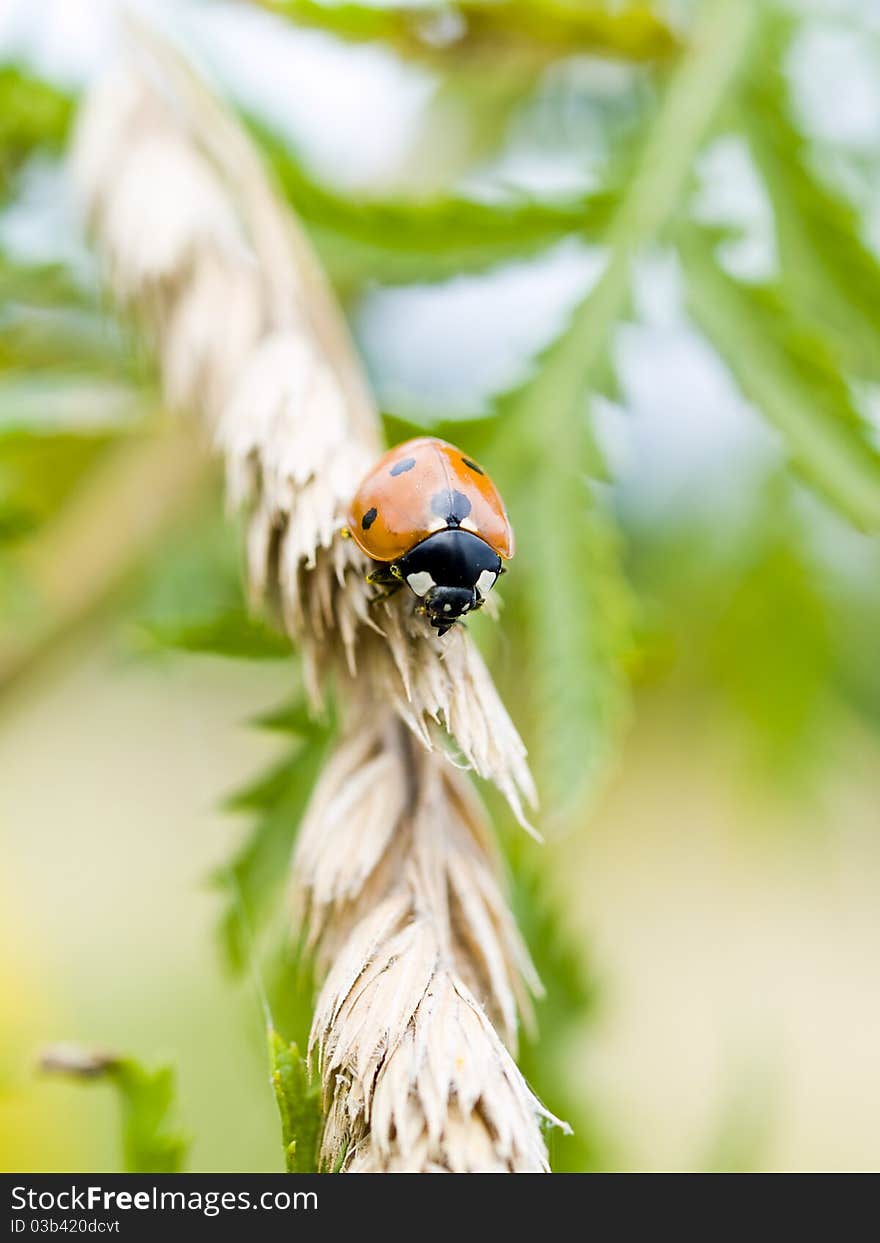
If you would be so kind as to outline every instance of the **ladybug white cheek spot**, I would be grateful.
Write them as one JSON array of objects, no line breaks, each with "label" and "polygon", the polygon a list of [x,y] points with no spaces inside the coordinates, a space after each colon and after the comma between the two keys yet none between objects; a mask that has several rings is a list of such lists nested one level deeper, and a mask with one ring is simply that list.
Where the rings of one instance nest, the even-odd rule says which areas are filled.
[{"label": "ladybug white cheek spot", "polygon": [[424,597],[432,587],[436,585],[430,573],[426,571],[419,571],[408,576],[406,580],[409,586],[416,595],[420,597]]},{"label": "ladybug white cheek spot", "polygon": [[482,597],[486,597],[494,586],[498,576],[493,570],[484,569],[479,576],[476,585],[478,592]]}]

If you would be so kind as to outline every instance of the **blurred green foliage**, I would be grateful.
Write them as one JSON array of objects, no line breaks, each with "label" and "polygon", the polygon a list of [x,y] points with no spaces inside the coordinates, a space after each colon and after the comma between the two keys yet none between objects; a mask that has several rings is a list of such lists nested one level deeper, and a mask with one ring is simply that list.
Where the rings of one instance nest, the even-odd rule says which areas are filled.
[{"label": "blurred green foliage", "polygon": [[584,958],[583,947],[575,943],[560,924],[557,904],[552,901],[539,867],[530,850],[513,850],[513,904],[518,923],[532,952],[545,994],[536,1001],[535,1029],[524,1033],[518,1061],[524,1075],[551,1111],[568,1121],[572,1134],[551,1130],[548,1136],[552,1166],[556,1172],[581,1172],[600,1168],[608,1161],[607,1138],[601,1131],[587,1104],[573,1099],[569,1082],[570,1046],[592,1018],[597,999],[597,984]]},{"label": "blurred green foliage", "polygon": [[671,27],[642,0],[620,4],[604,0],[458,0],[453,6],[438,2],[382,6],[353,3],[323,3],[319,0],[258,0],[300,25],[322,28],[342,38],[357,41],[384,40],[406,57],[453,62],[472,56],[483,66],[498,57],[514,53],[524,58],[543,58],[587,51],[637,60],[653,60],[668,57],[679,43]]},{"label": "blurred green foliage", "polygon": [[58,151],[66,139],[73,112],[72,102],[62,93],[50,85],[24,73],[15,66],[0,67],[0,98],[3,106],[0,110],[0,197],[5,197],[9,192],[13,178],[23,163],[39,151]]},{"label": "blurred green foliage", "polygon": [[[54,517],[114,441],[141,425],[155,403],[147,367],[128,330],[110,319],[100,305],[96,288],[62,265],[28,263],[0,249],[0,560],[4,543],[20,539]],[[67,140],[76,102],[57,88],[14,66],[0,67],[0,208],[14,197],[20,174],[31,159],[59,154]]]},{"label": "blurred green foliage", "polygon": [[[604,248],[604,268],[560,332],[513,391],[493,393],[490,415],[429,425],[489,464],[515,516],[519,546],[515,569],[504,582],[502,624],[474,624],[531,748],[550,826],[572,824],[602,789],[630,712],[631,685],[677,679],[736,723],[744,754],[777,783],[816,779],[830,722],[843,711],[880,724],[880,575],[876,545],[858,533],[880,529],[880,452],[863,395],[879,379],[880,267],[845,187],[830,179],[793,109],[786,63],[805,19],[772,2],[708,0],[674,33],[657,6],[546,0],[463,1],[442,10],[278,0],[265,7],[348,40],[383,40],[400,56],[428,63],[439,82],[473,103],[485,75],[506,74],[489,133],[499,145],[534,100],[546,73],[576,57],[627,63],[625,126],[590,89],[590,71],[582,74],[579,101],[598,134],[593,189],[574,195],[508,193],[487,202],[466,193],[457,174],[427,196],[369,195],[325,186],[288,142],[251,123],[281,188],[304,219],[345,302],[352,305],[370,283],[429,283],[534,256],[567,236]],[[38,528],[64,521],[65,501],[116,442],[144,425],[156,399],[145,359],[79,276],[2,256],[0,265],[0,560]],[[741,480],[741,520],[683,505],[648,525],[622,507],[596,432],[596,398],[622,401],[614,349],[619,328],[633,318],[633,275],[640,258],[661,244],[677,258],[689,315],[783,447],[786,465]],[[303,707],[293,661],[286,662],[290,698],[259,727],[279,731],[289,745],[280,762],[227,802],[252,820],[232,860],[214,878],[224,897],[220,939],[232,967],[257,971],[274,1019],[297,1043],[272,1035],[273,1072],[289,1169],[313,1168],[314,1100],[297,1047],[306,1041],[311,987],[308,963],[285,942],[281,897],[297,824],[332,734],[333,721],[314,721]],[[135,612],[147,645],[246,659],[284,659],[288,646],[244,605],[235,538],[214,513],[159,552]],[[600,1166],[605,1137],[567,1095],[565,1043],[593,1014],[596,988],[580,954],[558,926],[535,851],[514,845],[517,910],[548,992],[538,1011],[540,1037],[524,1042],[521,1065],[550,1107],[575,1123],[575,1138],[552,1140],[558,1169]],[[732,136],[746,144],[770,204],[778,263],[771,279],[744,277],[724,257],[737,230],[706,225],[693,209],[700,157],[715,139]],[[9,201],[28,159],[61,149],[74,101],[18,68],[0,71],[0,197]],[[130,1118],[129,1162],[179,1162],[180,1141],[149,1150],[170,1109],[170,1079],[129,1069],[118,1081]],[[390,441],[424,430],[429,420],[403,404],[385,414]],[[726,1168],[745,1128],[736,1117],[709,1162]],[[486,156],[486,133],[477,147],[462,137],[464,173]],[[441,39],[431,24],[457,21]]]},{"label": "blurred green foliage", "polygon": [[245,911],[252,936],[277,913],[277,903],[285,891],[292,848],[298,826],[326,755],[329,730],[319,724],[305,723],[296,728],[296,739],[289,753],[275,768],[229,800],[226,806],[231,810],[248,813],[255,817],[253,826],[230,863],[217,873],[217,882],[227,896],[221,932],[232,966],[240,967],[245,963],[247,948],[241,924]]},{"label": "blurred green foliage", "polygon": [[146,1067],[133,1058],[99,1054],[92,1059],[86,1054],[80,1064],[48,1064],[46,1069],[67,1074],[82,1083],[111,1083],[118,1097],[121,1113],[123,1168],[127,1173],[175,1173],[181,1171],[185,1162],[189,1141],[177,1119],[176,1075],[172,1066]]},{"label": "blurred green foliage", "polygon": [[484,271],[508,259],[529,256],[570,235],[599,240],[615,204],[615,191],[608,189],[565,200],[544,202],[521,195],[493,205],[450,191],[404,202],[398,199],[346,196],[315,180],[303,163],[263,125],[253,122],[250,127],[271,163],[277,182],[308,226],[322,259],[342,292],[350,295],[367,281],[400,284],[434,281],[457,274]]},{"label": "blurred green foliage", "polygon": [[108,1068],[108,1075],[119,1093],[123,1119],[123,1138],[122,1143],[125,1169],[129,1172],[172,1173],[181,1171],[185,1157],[188,1141],[176,1122],[175,1072],[169,1065],[148,1070],[132,1059],[122,1059]]}]

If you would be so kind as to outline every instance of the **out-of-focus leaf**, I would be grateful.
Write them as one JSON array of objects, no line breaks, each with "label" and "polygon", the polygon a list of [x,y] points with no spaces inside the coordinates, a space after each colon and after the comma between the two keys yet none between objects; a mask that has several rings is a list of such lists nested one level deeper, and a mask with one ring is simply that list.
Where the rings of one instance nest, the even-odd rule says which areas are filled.
[{"label": "out-of-focus leaf", "polygon": [[290,785],[291,756],[287,755],[282,761],[227,797],[223,805],[227,812],[246,812],[263,813],[273,808],[284,799]]},{"label": "out-of-focus leaf", "polygon": [[0,379],[0,433],[16,430],[40,434],[49,431],[122,431],[133,426],[155,407],[149,390],[88,374],[61,374],[54,372],[14,374],[7,372]]},{"label": "out-of-focus leaf", "polygon": [[177,539],[174,545],[161,548],[147,577],[144,601],[139,611],[139,630],[155,646],[243,659],[283,659],[292,653],[289,639],[249,613],[242,586],[240,559],[237,542],[220,510],[215,497],[210,512],[192,524],[187,534]]},{"label": "out-of-focus leaf", "polygon": [[200,618],[191,618],[174,621],[144,622],[143,629],[145,634],[160,647],[247,660],[276,660],[288,657],[291,651],[289,639],[241,609],[217,613]]},{"label": "out-of-focus leaf", "polygon": [[57,513],[85,473],[106,450],[110,440],[105,434],[79,435],[64,433],[41,435],[32,435],[22,431],[0,431],[0,527],[7,532],[7,538],[24,534],[42,524]]},{"label": "out-of-focus leaf", "polygon": [[281,1121],[282,1139],[287,1173],[315,1173],[318,1169],[318,1149],[322,1126],[320,1083],[311,1079],[306,1062],[295,1043],[288,1043],[271,1027],[268,1034],[272,1081]]},{"label": "out-of-focus leaf", "polygon": [[157,1173],[175,1173],[182,1169],[189,1141],[179,1127],[177,1116],[175,1072],[169,1065],[153,1069],[145,1068],[132,1059],[123,1059],[111,1069],[110,1074],[119,1091],[123,1109],[123,1146],[125,1169],[130,1172]]},{"label": "out-of-focus leaf", "polygon": [[[96,375],[104,381],[130,379],[148,388],[149,380],[134,351],[117,324],[104,315],[75,303],[31,304],[20,301],[23,289],[12,289],[0,313],[0,369],[13,371],[57,369],[62,371],[61,382],[68,383],[70,371],[77,383]],[[3,282],[0,278],[0,299]]]},{"label": "out-of-focus leaf", "polygon": [[585,962],[583,945],[568,935],[559,915],[559,903],[551,900],[542,871],[536,868],[530,844],[521,844],[518,837],[513,842],[513,908],[546,993],[536,1003],[537,1031],[523,1037],[518,1059],[523,1074],[547,1106],[572,1126],[572,1135],[554,1131],[548,1136],[553,1172],[582,1172],[597,1168],[605,1144],[588,1109],[582,1106],[574,1117],[570,1114],[573,1097],[567,1067],[569,1051],[593,1016],[597,1001],[597,984]]},{"label": "out-of-focus leaf", "polygon": [[530,664],[535,678],[529,715],[540,722],[540,730],[531,740],[550,821],[572,814],[594,791],[607,769],[627,711],[625,664],[631,642],[631,597],[621,567],[620,540],[612,519],[585,476],[578,477],[568,466],[559,469],[551,458],[533,475],[530,492],[520,487],[515,490],[521,498],[518,510],[517,586],[510,586],[511,606],[526,623],[511,636],[521,661]]},{"label": "out-of-focus leaf", "polygon": [[11,179],[23,162],[39,148],[58,149],[65,140],[72,116],[73,106],[71,100],[60,91],[13,66],[5,66],[0,69],[0,200],[8,193]]},{"label": "out-of-focus leaf", "polygon": [[298,698],[255,719],[252,723],[257,728],[274,732],[289,733],[302,737],[312,734],[315,728],[315,721],[302,698]]},{"label": "out-of-focus leaf", "polygon": [[762,29],[761,53],[752,67],[741,104],[749,144],[773,204],[777,245],[785,296],[831,345],[845,367],[876,382],[880,379],[880,263],[863,240],[863,225],[854,206],[817,175],[804,137],[792,120],[782,69],[792,29],[791,18],[781,18],[771,5]]},{"label": "out-of-focus leaf", "polygon": [[800,318],[797,308],[785,302],[779,290],[748,285],[729,276],[719,265],[707,240],[693,230],[681,235],[680,248],[686,272],[688,302],[692,313],[727,362],[745,393],[783,436],[793,460],[804,476],[862,530],[880,530],[880,456],[870,429],[855,408],[849,390],[823,340]]},{"label": "out-of-focus leaf", "polygon": [[515,256],[529,255],[572,233],[595,238],[607,227],[615,202],[615,195],[608,190],[556,203],[541,202],[524,196],[488,204],[452,195],[409,201],[355,198],[337,193],[310,177],[284,144],[258,126],[253,127],[282,187],[299,214],[303,218],[331,271],[345,282],[357,282],[359,277],[393,283],[435,280],[449,274],[481,270]]},{"label": "out-of-focus leaf", "polygon": [[554,798],[570,810],[594,785],[603,768],[623,712],[622,666],[626,654],[627,592],[618,564],[617,537],[587,481],[601,469],[587,418],[588,399],[608,383],[608,344],[629,303],[632,261],[637,253],[664,232],[685,198],[694,159],[724,102],[733,94],[742,74],[756,25],[756,10],[751,0],[720,0],[701,9],[688,50],[676,68],[646,137],[627,189],[607,230],[608,262],[592,290],[576,309],[566,332],[544,353],[529,382],[500,401],[505,433],[498,451],[519,458],[507,474],[527,502],[520,505],[518,573],[528,575],[529,639],[540,687],[543,763]]},{"label": "out-of-focus leaf", "polygon": [[372,5],[353,2],[325,3],[320,0],[260,0],[263,6],[283,14],[300,25],[315,26],[352,41],[389,41],[403,56],[427,58],[433,62],[466,57],[483,61],[502,52],[559,55],[588,51],[640,61],[667,58],[677,50],[678,40],[671,28],[642,0],[620,4],[597,0],[457,0],[455,4],[435,3]]},{"label": "out-of-focus leaf", "polygon": [[110,1082],[116,1088],[122,1111],[122,1139],[124,1170],[130,1173],[177,1173],[183,1168],[190,1139],[181,1129],[178,1120],[175,1071],[167,1064],[149,1068],[132,1058],[106,1054],[93,1054],[73,1046],[46,1050],[42,1060],[43,1070],[67,1075],[84,1082]]},{"label": "out-of-focus leaf", "polygon": [[0,501],[0,544],[16,542],[33,531],[37,525],[34,515],[26,509]]},{"label": "out-of-focus leaf", "polygon": [[849,585],[848,590],[839,588],[832,599],[836,681],[845,699],[870,722],[875,730],[880,728],[880,662],[877,658],[878,638],[880,631],[880,550],[875,550],[869,572],[861,583]]},{"label": "out-of-focus leaf", "polygon": [[768,478],[764,467],[750,480],[743,471],[736,480],[742,509],[735,527],[711,512],[670,519],[635,534],[629,566],[642,606],[653,618],[654,644],[660,646],[659,674],[685,696],[715,696],[734,731],[750,777],[772,782],[785,795],[813,792],[838,758],[831,742],[845,711],[856,711],[872,729],[880,722],[880,665],[876,658],[880,619],[880,549],[847,526],[836,514],[808,501],[790,474],[775,467]]},{"label": "out-of-focus leaf", "polygon": [[237,970],[242,969],[254,947],[254,939],[270,921],[288,876],[291,853],[301,819],[325,755],[328,730],[316,724],[293,753],[270,773],[230,800],[230,805],[259,811],[258,819],[231,862],[216,872],[215,881],[226,897],[220,925],[221,939],[230,964]]},{"label": "out-of-focus leaf", "polygon": [[316,982],[314,962],[301,937],[292,945],[289,921],[281,922],[280,934],[268,946],[261,960],[261,975],[273,1024],[292,1038],[300,1048],[307,1048],[311,1029],[316,991]]},{"label": "out-of-focus leaf", "polygon": [[716,622],[710,646],[711,676],[744,725],[743,735],[753,756],[776,778],[799,775],[809,769],[818,750],[832,686],[834,656],[830,623],[818,567],[805,558],[803,545],[776,504],[763,509],[756,545]]},{"label": "out-of-focus leaf", "polygon": [[89,296],[59,268],[22,265],[0,256],[0,525],[9,537],[37,527],[56,514],[74,487],[82,482],[113,438],[129,434],[154,413],[158,401],[149,379],[122,331],[91,305]]},{"label": "out-of-focus leaf", "polygon": [[386,440],[391,444],[428,433],[448,440],[452,443],[459,443],[476,457],[484,457],[499,434],[499,412],[494,410],[489,414],[473,419],[432,420],[428,423],[416,422],[396,414],[383,414],[383,424]]},{"label": "out-of-focus leaf", "polygon": [[[74,309],[95,313],[96,307],[91,291],[85,289],[73,279],[71,273],[62,264],[34,264],[19,262],[7,254],[0,254],[0,307],[6,310],[14,305],[51,312],[59,308]],[[114,331],[111,325],[107,331]]]}]

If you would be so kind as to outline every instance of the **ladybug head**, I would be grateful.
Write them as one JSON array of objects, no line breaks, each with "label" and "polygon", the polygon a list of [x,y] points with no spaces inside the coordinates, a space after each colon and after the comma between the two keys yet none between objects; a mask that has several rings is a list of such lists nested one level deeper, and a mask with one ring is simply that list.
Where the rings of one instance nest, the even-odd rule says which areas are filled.
[{"label": "ladybug head", "polygon": [[501,558],[486,542],[473,533],[457,528],[446,528],[433,534],[413,547],[396,565],[397,574],[423,602],[422,607],[432,625],[441,635],[463,616],[481,607],[501,571]]},{"label": "ladybug head", "polygon": [[429,590],[424,599],[424,608],[431,625],[442,635],[458,619],[477,608],[481,602],[474,587],[446,586],[435,586]]}]

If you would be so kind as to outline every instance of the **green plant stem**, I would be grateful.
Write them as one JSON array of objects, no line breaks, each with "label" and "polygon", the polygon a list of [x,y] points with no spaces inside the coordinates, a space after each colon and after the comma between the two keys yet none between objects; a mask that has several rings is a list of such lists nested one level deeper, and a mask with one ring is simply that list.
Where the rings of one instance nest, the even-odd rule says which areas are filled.
[{"label": "green plant stem", "polygon": [[[672,220],[688,188],[694,161],[723,103],[742,74],[757,21],[755,0],[721,0],[704,6],[687,50],[671,80],[655,121],[648,134],[627,189],[609,225],[606,240],[609,257],[601,278],[575,312],[568,330],[544,358],[536,385],[552,383],[557,399],[554,409],[542,412],[543,427],[550,421],[553,435],[561,437],[563,446],[579,439],[578,422],[570,414],[588,390],[598,363],[604,359],[611,330],[624,314],[629,296],[633,257],[659,237]],[[535,429],[526,386],[517,402],[522,417]],[[570,457],[559,455],[562,461],[578,462],[580,453]]]},{"label": "green plant stem", "polygon": [[[623,707],[621,635],[627,624],[625,591],[618,566],[616,533],[594,502],[587,482],[597,457],[586,411],[587,398],[603,383],[612,331],[627,311],[634,257],[669,228],[687,193],[694,161],[721,108],[741,78],[756,24],[755,0],[719,0],[702,8],[687,51],[674,72],[623,197],[606,230],[607,262],[600,279],[575,311],[567,330],[542,358],[532,379],[505,400],[505,435],[517,462],[511,474],[529,482],[525,558],[531,573],[528,607],[536,667],[542,670],[546,738],[537,742],[563,757],[549,763],[553,799],[574,800],[602,771]],[[570,721],[582,722],[582,737],[572,743]]]}]

